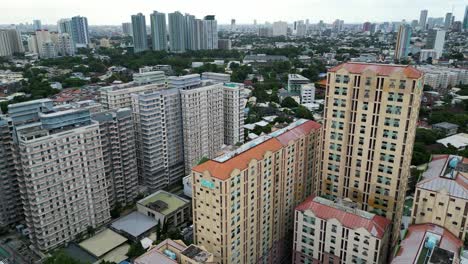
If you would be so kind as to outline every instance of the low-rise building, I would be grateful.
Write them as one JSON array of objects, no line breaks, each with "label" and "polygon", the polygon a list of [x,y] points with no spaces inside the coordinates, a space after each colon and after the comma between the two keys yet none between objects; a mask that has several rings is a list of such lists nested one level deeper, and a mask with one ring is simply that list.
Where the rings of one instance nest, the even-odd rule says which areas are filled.
[{"label": "low-rise building", "polygon": [[137,202],[137,210],[141,213],[150,217],[161,223],[161,224],[166,223],[170,229],[172,227],[177,228],[182,227],[186,224],[191,221],[191,203],[187,200],[180,197],[174,194],[164,191],[160,190],[142,199]]},{"label": "low-rise building", "polygon": [[135,242],[138,242],[145,237],[149,236],[156,226],[158,222],[154,218],[144,214],[140,212],[133,212],[114,221],[110,226],[112,230],[122,235]]},{"label": "low-rise building", "polygon": [[464,133],[460,133],[458,134],[452,135],[448,137],[441,139],[437,140],[437,143],[443,144],[445,147],[449,147],[450,145],[455,148],[459,150],[464,150],[468,145],[468,134]]},{"label": "low-rise building", "polygon": [[151,70],[151,68],[140,68],[138,73],[133,74],[133,80],[136,84],[140,85],[151,84],[157,84],[164,85],[166,82],[166,77],[164,71],[159,71]]},{"label": "low-rise building", "polygon": [[216,263],[214,261],[213,254],[206,251],[203,247],[194,245],[186,246],[183,241],[178,240],[174,240],[166,239],[141,256],[135,259],[134,263],[137,264],[200,264]]},{"label": "low-rise building", "polygon": [[288,77],[288,86],[287,88],[289,93],[297,95],[301,94],[302,85],[310,83],[310,80],[307,78],[301,75],[297,74],[289,74]]},{"label": "low-rise building", "polygon": [[399,248],[395,256],[391,262],[391,264],[414,264],[418,263],[441,264],[451,264],[460,263],[459,252],[463,245],[463,242],[447,230],[442,227],[432,224],[421,224],[417,225],[410,225],[404,239],[400,243]]},{"label": "low-rise building", "polygon": [[305,84],[301,85],[301,104],[310,104],[314,103],[315,97],[315,85],[312,83],[308,83],[310,84]]},{"label": "low-rise building", "polygon": [[468,228],[467,215],[466,211],[468,207],[468,159],[459,156],[449,155],[436,155],[429,164],[427,169],[423,174],[423,179],[417,184],[411,218],[411,224],[420,224],[431,223],[436,224],[445,228],[460,239],[464,241]]},{"label": "low-rise building", "polygon": [[342,200],[332,201],[321,197],[311,196],[295,208],[295,225],[293,247],[293,263],[383,263],[387,263],[387,256],[389,244],[389,235],[391,222],[384,217],[377,215],[358,209],[354,203]]},{"label": "low-rise building", "polygon": [[456,134],[458,130],[458,125],[451,123],[446,122],[442,122],[440,123],[439,123],[432,125],[432,128],[438,130],[442,132],[447,136],[450,136]]},{"label": "low-rise building", "polygon": [[79,249],[83,250],[91,256],[91,257],[85,259],[93,263],[101,263],[101,261],[106,261],[118,263],[127,259],[126,255],[130,247],[127,238],[109,229],[104,229],[104,230],[89,238],[79,243]]}]

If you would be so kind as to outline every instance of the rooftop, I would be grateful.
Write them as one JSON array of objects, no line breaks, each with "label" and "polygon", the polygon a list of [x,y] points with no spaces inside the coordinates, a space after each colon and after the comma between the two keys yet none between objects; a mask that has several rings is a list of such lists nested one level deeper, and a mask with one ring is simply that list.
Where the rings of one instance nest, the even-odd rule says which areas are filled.
[{"label": "rooftop", "polygon": [[267,151],[275,152],[279,150],[289,143],[289,142],[309,133],[313,130],[318,130],[321,126],[320,124],[309,120],[301,119],[286,127],[264,136],[259,137],[241,146],[235,150],[194,167],[192,170],[201,173],[208,171],[212,177],[222,180],[227,180],[230,176],[231,172],[235,169],[243,170],[247,168],[250,161],[254,159],[258,160],[262,160]]},{"label": "rooftop", "polygon": [[327,220],[332,219],[336,219],[344,226],[351,229],[364,228],[372,235],[380,239],[382,238],[387,230],[390,226],[391,222],[384,217],[377,215],[358,209],[350,203],[345,201],[333,201],[320,197],[314,196],[310,196],[302,203],[296,207],[296,210],[302,212],[311,211],[316,217]]},{"label": "rooftop", "polygon": [[153,228],[158,224],[155,219],[145,215],[139,212],[133,212],[129,214],[118,219],[111,224],[111,228],[117,231],[121,231],[126,233],[136,238]]},{"label": "rooftop", "polygon": [[355,74],[361,74],[366,71],[370,71],[375,73],[379,76],[390,76],[396,73],[402,73],[408,78],[414,79],[418,79],[422,76],[422,72],[413,67],[404,65],[386,64],[361,63],[347,62],[334,67],[328,70],[330,72],[336,72],[339,70],[344,69],[350,73]]},{"label": "rooftop", "polygon": [[443,122],[435,124],[434,123],[433,127],[443,128],[447,129],[451,129],[458,128],[459,126],[455,124],[446,122]]},{"label": "rooftop", "polygon": [[[459,250],[463,246],[463,242],[444,228],[433,224],[420,224],[418,225],[413,225],[409,226],[407,235],[403,241],[401,241],[400,248],[396,256],[391,263],[394,264],[399,264],[416,263],[421,252],[425,251],[425,243],[428,238],[436,239],[436,248],[442,249],[448,251],[458,254]],[[441,250],[437,250],[435,258],[440,256]],[[437,264],[441,262],[433,262]]]},{"label": "rooftop", "polygon": [[196,261],[199,263],[203,263],[209,260],[212,255],[212,254],[194,245],[190,245],[190,246],[185,249],[185,250],[180,253],[185,256],[186,256],[191,259]]},{"label": "rooftop", "polygon": [[442,144],[447,147],[448,147],[449,144],[458,149],[468,146],[468,134],[464,133],[460,133],[441,139],[437,140],[437,142]]},{"label": "rooftop", "polygon": [[438,192],[441,190],[445,190],[449,196],[456,197],[462,199],[468,200],[468,172],[467,168],[468,164],[468,158],[452,155],[435,155],[429,164],[427,169],[423,174],[423,179],[417,184],[417,188]]},{"label": "rooftop", "polygon": [[189,203],[190,202],[174,194],[164,191],[160,190],[138,201],[138,203],[153,210],[157,211],[164,215],[168,215]]},{"label": "rooftop", "polygon": [[177,253],[173,251],[181,252],[186,249],[186,245],[181,241],[166,239],[141,256],[135,259],[134,263],[137,264],[177,264],[178,262],[172,259],[167,255],[163,253],[165,249],[169,249],[173,253]]},{"label": "rooftop", "polygon": [[105,229],[105,230],[97,234],[90,238],[85,240],[78,245],[89,253],[98,258],[102,257],[104,255],[114,249],[125,243],[127,239],[121,235],[109,229]]}]

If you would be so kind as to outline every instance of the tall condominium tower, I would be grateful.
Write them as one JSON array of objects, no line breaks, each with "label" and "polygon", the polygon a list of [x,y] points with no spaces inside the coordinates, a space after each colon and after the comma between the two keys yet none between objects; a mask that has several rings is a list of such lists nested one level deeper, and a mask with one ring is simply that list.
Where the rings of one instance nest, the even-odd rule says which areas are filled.
[{"label": "tall condominium tower", "polygon": [[423,73],[409,66],[356,63],[344,63],[329,70],[327,78],[326,101],[324,111],[324,128],[322,138],[323,145],[322,152],[323,165],[321,179],[317,185],[318,189],[316,193],[331,198],[348,198],[357,203],[361,209],[384,216],[393,221],[393,242],[398,237],[407,183],[410,171],[410,164],[423,84]]},{"label": "tall condominium tower", "polygon": [[133,15],[131,16],[132,26],[133,36],[134,52],[136,53],[148,50],[148,44],[146,27],[146,23],[145,16],[141,13],[137,13],[139,14]]},{"label": "tall condominium tower", "polygon": [[43,29],[42,25],[41,20],[33,20],[33,29],[34,31],[41,30]]},{"label": "tall condominium tower", "polygon": [[164,188],[179,182],[185,174],[184,165],[184,148],[180,94],[178,89],[168,89],[164,90],[143,92],[145,93],[132,94],[132,104],[135,127],[137,147],[138,168],[142,183],[152,191],[156,191]]},{"label": "tall condominium tower", "polygon": [[464,18],[463,19],[463,23],[462,27],[465,32],[468,31],[468,4],[465,8]]},{"label": "tall condominium tower", "polygon": [[421,10],[419,21],[419,27],[423,30],[427,29],[426,28],[427,20],[428,10]]},{"label": "tall condominium tower", "polygon": [[444,28],[445,30],[449,30],[451,27],[453,21],[452,20],[452,15],[453,17],[452,13],[446,13],[445,19],[444,22]]},{"label": "tall condominium tower", "polygon": [[0,57],[7,57],[11,56],[15,53],[19,53],[24,52],[24,48],[20,35],[18,31],[14,29],[2,29],[4,30],[0,30]]},{"label": "tall condominium tower", "polygon": [[57,22],[57,26],[58,32],[62,34],[65,33],[69,34],[70,36],[72,33],[72,26],[71,19],[65,18],[66,19],[61,19]]},{"label": "tall condominium tower", "polygon": [[71,18],[71,35],[76,46],[81,47],[86,47],[90,42],[89,32],[88,27],[88,21],[86,17],[76,16]]},{"label": "tall condominium tower", "polygon": [[186,36],[185,41],[186,39],[186,48],[189,50],[197,50],[195,33],[196,34],[197,33],[195,29],[196,25],[195,18],[195,16],[189,14],[185,14],[185,20]]},{"label": "tall condominium tower", "polygon": [[213,158],[221,149],[224,143],[224,129],[223,84],[218,84],[210,85],[206,82],[206,86],[196,87],[180,91],[181,95],[182,112],[183,122],[184,146],[185,168],[187,172],[203,158]]},{"label": "tall condominium tower", "polygon": [[156,11],[155,11],[150,15],[151,25],[151,35],[153,50],[167,50],[167,36],[166,21],[166,17],[165,13],[160,13]]},{"label": "tall condominium tower", "polygon": [[182,13],[178,12],[170,13],[168,16],[169,34],[169,38],[170,50],[174,52],[184,52],[186,49],[186,26],[185,19]]},{"label": "tall condominium tower", "polygon": [[275,22],[274,21],[272,28],[273,36],[286,36],[287,34],[288,25],[287,22],[279,21]]},{"label": "tall condominium tower", "polygon": [[101,138],[102,148],[104,160],[108,191],[109,203],[110,207],[114,207],[118,203],[121,205],[127,205],[132,203],[138,194],[138,173],[137,166],[135,138],[131,108],[122,108],[110,110],[106,112],[99,112],[92,115],[92,119],[98,122]]},{"label": "tall condominium tower", "polygon": [[[151,91],[163,89],[165,88],[165,75],[158,74],[151,76],[151,84],[143,85],[139,85],[136,83],[129,83],[104,87],[100,88],[99,100],[102,105],[104,109],[116,109],[130,107],[132,106],[131,94],[135,93],[139,93],[147,91]],[[159,82],[155,79],[158,76],[162,78]],[[137,80],[145,81],[145,78],[140,79],[140,75]]]},{"label": "tall condominium tower", "polygon": [[21,196],[27,228],[31,231],[30,238],[33,244],[41,250],[46,251],[57,247],[75,239],[77,235],[86,232],[88,227],[98,227],[107,222],[110,218],[105,167],[101,145],[100,132],[98,123],[91,120],[89,110],[85,109],[74,109],[62,111],[56,111],[47,106],[48,102],[43,100],[9,105],[10,115],[14,122],[25,121],[25,124],[16,126],[15,142],[17,150],[16,155],[16,165]]},{"label": "tall condominium tower", "polygon": [[318,143],[320,124],[301,119],[284,128],[240,146],[237,150],[211,160],[194,167],[191,174],[193,194],[192,200],[193,214],[194,242],[214,254],[216,263],[287,263],[289,259],[287,252],[291,250],[292,234],[294,223],[294,208],[312,193],[314,178],[316,174]]},{"label": "tall condominium tower", "polygon": [[442,55],[444,47],[446,30],[437,30],[431,29],[429,31],[426,43],[426,49],[430,49],[436,51],[437,56],[433,59],[439,59]]},{"label": "tall condominium tower", "polygon": [[133,36],[133,32],[132,23],[124,22],[126,23],[122,23],[122,29],[123,35],[128,36]]},{"label": "tall condominium tower", "polygon": [[400,60],[408,56],[409,52],[410,43],[410,39],[412,34],[412,30],[410,26],[406,24],[402,24],[404,25],[400,25],[399,29],[395,46],[395,58],[396,60]]},{"label": "tall condominium tower", "polygon": [[243,84],[235,83],[223,83],[223,97],[224,119],[224,144],[233,146],[239,143],[244,143],[244,110],[243,112],[244,106],[243,101],[244,99],[242,95]]},{"label": "tall condominium tower", "polygon": [[20,221],[23,217],[21,199],[16,172],[15,162],[14,161],[13,128],[11,119],[1,116],[0,117],[0,226],[6,226]]},{"label": "tall condominium tower", "polygon": [[216,49],[218,49],[218,37],[217,26],[217,22],[214,15],[209,15],[205,17],[203,21],[204,29],[203,37],[204,35],[206,45],[205,49],[211,50]]}]

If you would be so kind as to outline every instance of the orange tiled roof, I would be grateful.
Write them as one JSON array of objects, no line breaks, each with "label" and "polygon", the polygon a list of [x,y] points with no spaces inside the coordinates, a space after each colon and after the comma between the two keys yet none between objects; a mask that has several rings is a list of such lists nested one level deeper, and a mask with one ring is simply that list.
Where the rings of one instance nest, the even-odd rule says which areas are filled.
[{"label": "orange tiled roof", "polygon": [[313,121],[308,121],[276,137],[271,138],[223,162],[221,162],[214,160],[210,160],[191,169],[196,172],[201,173],[208,171],[212,177],[222,180],[228,179],[234,169],[245,170],[252,159],[258,160],[262,160],[267,151],[275,152],[281,149],[291,141],[311,132],[313,130],[319,129],[321,125]]},{"label": "orange tiled roof", "polygon": [[335,72],[341,69],[344,69],[353,74],[358,74],[362,73],[367,70],[373,71],[380,76],[389,76],[396,72],[401,72],[408,78],[417,79],[422,77],[422,72],[411,66],[403,65],[383,64],[361,63],[357,63],[347,62],[349,63],[344,63],[329,69],[329,72]]},{"label": "orange tiled roof", "polygon": [[304,211],[309,210],[313,212],[315,216],[325,220],[332,219],[337,219],[342,225],[346,227],[354,230],[358,228],[364,228],[375,237],[382,238],[392,222],[384,217],[377,215],[375,215],[370,219],[364,217],[353,213],[344,211],[334,207],[314,201],[315,196],[313,195],[306,199],[306,200],[296,207],[296,210],[304,212]]}]

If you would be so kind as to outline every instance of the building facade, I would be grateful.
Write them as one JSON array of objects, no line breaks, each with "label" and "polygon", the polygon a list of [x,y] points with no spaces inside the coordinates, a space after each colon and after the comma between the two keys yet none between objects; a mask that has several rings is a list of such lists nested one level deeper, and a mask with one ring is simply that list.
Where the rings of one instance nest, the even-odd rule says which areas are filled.
[{"label": "building facade", "polygon": [[324,111],[324,123],[322,157],[323,161],[322,174],[318,184],[317,194],[325,195],[330,198],[348,198],[357,203],[361,210],[369,211],[384,216],[393,221],[394,227],[393,234],[398,234],[409,172],[413,146],[423,84],[421,72],[409,66],[357,63],[344,63],[329,70],[328,75]]},{"label": "building facade", "polygon": [[111,208],[117,204],[124,205],[132,204],[138,194],[138,175],[136,153],[136,148],[134,131],[132,113],[131,109],[126,108],[112,110],[105,112],[99,112],[92,115],[92,119],[98,122],[100,131],[102,148],[108,189],[109,204]]},{"label": "building facade", "polygon": [[133,82],[119,85],[115,85],[104,87],[99,90],[99,100],[102,105],[104,109],[114,109],[130,107],[132,106],[131,94],[144,92],[149,91],[153,91],[160,90],[165,88],[165,83],[158,82],[151,84],[143,85],[139,85]]},{"label": "building facade", "polygon": [[88,21],[86,17],[76,16],[71,18],[71,35],[74,43],[76,47],[87,47],[88,44],[89,46],[90,40],[88,26]]},{"label": "building facade", "polygon": [[152,50],[167,50],[167,39],[166,18],[166,14],[155,11],[150,15],[151,27]]},{"label": "building facade", "polygon": [[131,16],[133,38],[134,52],[137,53],[148,50],[148,42],[147,38],[146,21],[145,16],[141,13],[134,15]]},{"label": "building facade", "polygon": [[290,247],[294,222],[294,208],[312,193],[313,184],[317,166],[317,148],[316,144],[320,131],[320,124],[301,119],[287,127],[252,141],[236,150],[194,167],[191,174],[193,194],[192,199],[194,238],[195,243],[204,247],[214,255],[216,263],[283,263]]},{"label": "building facade", "polygon": [[224,144],[233,146],[244,142],[244,99],[242,93],[243,88],[244,90],[244,85],[236,83],[224,83],[223,86],[224,129]]},{"label": "building facade", "polygon": [[389,251],[389,238],[391,230],[391,224],[389,220],[383,217],[354,208],[355,204],[340,200],[335,202],[321,197],[311,196],[297,207],[295,211],[295,223],[293,249],[293,263],[297,264],[306,263],[375,263],[382,264],[387,263],[387,254]]},{"label": "building facade", "polygon": [[400,25],[397,36],[397,38],[395,46],[395,58],[396,60],[400,60],[405,58],[408,56],[409,52],[411,35],[412,35],[412,31],[411,26],[410,26],[406,24],[402,24],[404,25]]},{"label": "building facade", "polygon": [[4,30],[0,30],[0,57],[9,57],[13,55],[15,53],[20,53],[24,52],[24,48],[20,35],[18,31],[14,29],[2,29]]},{"label": "building facade", "polygon": [[170,50],[174,52],[184,52],[186,49],[186,34],[185,19],[182,13],[178,12],[175,12],[168,15],[169,38]]}]

